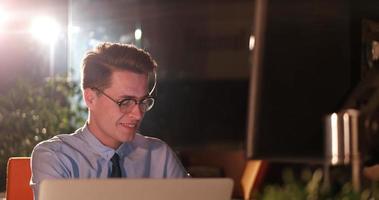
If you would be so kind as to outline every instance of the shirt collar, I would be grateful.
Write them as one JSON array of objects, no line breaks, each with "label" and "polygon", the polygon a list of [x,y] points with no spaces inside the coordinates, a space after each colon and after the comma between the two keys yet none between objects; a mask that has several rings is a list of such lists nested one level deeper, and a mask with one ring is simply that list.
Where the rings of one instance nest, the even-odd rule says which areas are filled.
[{"label": "shirt collar", "polygon": [[85,140],[89,145],[92,148],[102,156],[100,157],[102,157],[108,160],[112,157],[115,152],[115,150],[102,144],[94,135],[95,134],[91,133],[88,127],[88,125],[86,122],[85,126],[82,127],[82,134],[83,140]]}]

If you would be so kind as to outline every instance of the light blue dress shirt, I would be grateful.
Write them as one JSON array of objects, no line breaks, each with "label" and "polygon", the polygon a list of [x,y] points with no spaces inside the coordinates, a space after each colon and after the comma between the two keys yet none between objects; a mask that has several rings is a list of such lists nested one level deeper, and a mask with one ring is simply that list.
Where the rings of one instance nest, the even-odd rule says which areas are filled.
[{"label": "light blue dress shirt", "polygon": [[132,142],[124,143],[116,150],[103,145],[89,130],[86,124],[74,133],[59,135],[38,144],[34,149],[31,156],[31,166],[32,170],[31,185],[34,193],[35,199],[37,199],[39,185],[42,180],[49,179],[76,178],[108,178],[111,172],[111,162],[110,160],[115,152],[119,153],[120,159],[121,172],[123,177],[138,178],[181,178],[189,176],[175,154],[166,143],[158,139],[137,134]]}]

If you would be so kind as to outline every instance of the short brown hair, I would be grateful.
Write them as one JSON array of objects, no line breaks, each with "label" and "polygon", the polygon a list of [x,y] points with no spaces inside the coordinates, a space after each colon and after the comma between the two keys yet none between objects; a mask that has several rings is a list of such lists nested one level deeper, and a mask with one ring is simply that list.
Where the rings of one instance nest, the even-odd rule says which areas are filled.
[{"label": "short brown hair", "polygon": [[126,70],[131,71],[137,73],[146,74],[153,73],[154,78],[155,80],[155,73],[157,65],[155,61],[148,52],[138,48],[133,45],[127,44],[113,43],[105,42],[98,45],[91,51],[87,52],[82,62],[82,79],[81,83],[82,89],[91,88],[106,89],[110,84],[110,78],[113,70]]}]

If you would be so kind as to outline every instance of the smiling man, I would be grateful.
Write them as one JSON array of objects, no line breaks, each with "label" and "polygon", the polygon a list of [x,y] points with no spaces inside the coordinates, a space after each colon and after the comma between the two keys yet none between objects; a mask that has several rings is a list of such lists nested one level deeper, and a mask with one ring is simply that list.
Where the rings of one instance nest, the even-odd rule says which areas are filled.
[{"label": "smiling man", "polygon": [[155,100],[153,96],[156,84],[156,72],[157,64],[148,53],[131,45],[112,43],[102,43],[93,50],[87,53],[82,63],[82,85],[83,97],[88,108],[88,119],[85,125],[73,133],[58,135],[46,141],[40,143],[33,149],[31,161],[32,171],[31,184],[36,200],[38,196],[38,187],[42,180],[49,179],[76,178],[98,178],[117,177],[140,178],[180,178],[189,176],[173,152],[165,143],[158,139],[139,135],[137,131],[145,113],[153,107]]}]

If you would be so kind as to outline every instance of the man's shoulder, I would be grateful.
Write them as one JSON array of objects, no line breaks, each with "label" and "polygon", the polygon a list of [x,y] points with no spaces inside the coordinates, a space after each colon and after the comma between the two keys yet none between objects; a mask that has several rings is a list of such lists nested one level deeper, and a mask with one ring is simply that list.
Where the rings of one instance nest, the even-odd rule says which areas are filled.
[{"label": "man's shoulder", "polygon": [[69,134],[60,134],[52,137],[52,138],[42,141],[35,146],[34,149],[34,150],[43,149],[47,149],[56,150],[60,149],[64,146],[70,145],[70,141],[77,141],[76,134],[77,133],[73,133]]},{"label": "man's shoulder", "polygon": [[67,137],[65,134],[60,134],[62,135],[57,135],[49,139],[42,141],[36,145],[34,149],[38,149],[43,148],[43,149],[47,148],[50,149],[55,149],[62,145],[64,143],[62,139],[62,138]]}]

